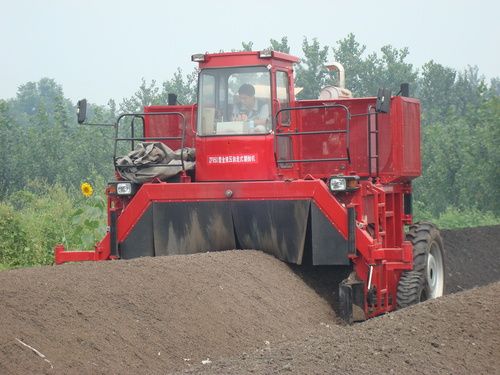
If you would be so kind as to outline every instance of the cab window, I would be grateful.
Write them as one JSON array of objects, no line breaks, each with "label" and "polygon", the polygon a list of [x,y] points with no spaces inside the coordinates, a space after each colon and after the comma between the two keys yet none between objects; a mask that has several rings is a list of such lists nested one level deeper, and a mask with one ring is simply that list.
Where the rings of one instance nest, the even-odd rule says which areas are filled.
[{"label": "cab window", "polygon": [[218,135],[267,134],[272,129],[270,73],[266,67],[245,67],[243,68],[232,68],[206,69],[201,72],[200,79],[198,113],[198,122],[197,126],[199,135]]}]

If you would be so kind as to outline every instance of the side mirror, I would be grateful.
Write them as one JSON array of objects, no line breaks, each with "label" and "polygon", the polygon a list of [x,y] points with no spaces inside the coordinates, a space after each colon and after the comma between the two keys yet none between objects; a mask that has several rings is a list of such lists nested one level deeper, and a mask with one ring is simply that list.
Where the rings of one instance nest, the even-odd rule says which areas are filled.
[{"label": "side mirror", "polygon": [[78,101],[77,106],[77,118],[78,124],[83,124],[86,119],[87,104],[87,100],[86,99],[82,99]]},{"label": "side mirror", "polygon": [[178,104],[177,99],[177,95],[173,93],[168,93],[167,102],[169,106],[174,106]]},{"label": "side mirror", "polygon": [[390,109],[391,95],[391,91],[388,89],[384,88],[380,88],[378,91],[376,103],[376,112],[387,113],[389,113]]}]

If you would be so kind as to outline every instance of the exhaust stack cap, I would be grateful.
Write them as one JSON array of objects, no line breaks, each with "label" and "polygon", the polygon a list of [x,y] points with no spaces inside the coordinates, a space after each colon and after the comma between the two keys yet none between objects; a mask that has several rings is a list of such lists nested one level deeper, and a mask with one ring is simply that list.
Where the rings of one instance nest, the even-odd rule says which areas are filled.
[{"label": "exhaust stack cap", "polygon": [[342,64],[338,62],[331,62],[324,66],[330,71],[338,71],[339,75],[339,78],[338,87],[344,89],[345,87],[345,70]]},{"label": "exhaust stack cap", "polygon": [[351,91],[345,88],[345,72],[344,68],[342,64],[338,62],[331,62],[324,66],[331,72],[338,71],[338,86],[327,86],[323,88],[320,92],[318,99],[323,100],[330,100],[342,98],[352,98],[352,94]]}]

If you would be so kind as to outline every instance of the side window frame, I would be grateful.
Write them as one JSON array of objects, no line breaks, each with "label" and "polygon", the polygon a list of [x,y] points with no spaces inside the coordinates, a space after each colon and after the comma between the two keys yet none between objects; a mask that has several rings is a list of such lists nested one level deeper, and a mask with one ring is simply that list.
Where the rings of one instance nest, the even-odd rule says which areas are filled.
[{"label": "side window frame", "polygon": [[[281,109],[290,107],[290,80],[287,72],[283,70],[276,70],[276,100],[278,101],[280,110]],[[280,114],[278,121],[281,126],[289,127],[291,123],[291,111],[285,111]],[[283,88],[282,82],[284,86],[286,97],[280,97],[280,88]]]},{"label": "side window frame", "polygon": [[[213,97],[213,101],[214,117],[215,115],[218,103],[218,83],[217,76],[206,72],[203,76],[200,73],[199,78],[198,98],[203,98],[207,97],[204,94],[206,89],[206,85],[205,80],[209,79],[213,80],[212,83],[213,87],[212,92]],[[203,114],[198,114],[197,124],[196,129],[197,135],[201,134],[206,135],[206,130],[204,130],[203,118]],[[204,108],[206,104],[203,102],[199,103],[199,109],[201,104]]]}]

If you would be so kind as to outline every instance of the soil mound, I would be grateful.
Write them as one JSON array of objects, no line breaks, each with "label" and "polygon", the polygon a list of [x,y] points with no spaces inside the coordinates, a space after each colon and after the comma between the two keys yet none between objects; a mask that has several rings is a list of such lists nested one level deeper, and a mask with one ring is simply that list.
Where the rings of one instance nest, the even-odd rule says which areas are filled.
[{"label": "soil mound", "polygon": [[[305,284],[287,265],[268,255],[255,251],[230,251],[226,252],[140,259],[129,261],[77,264],[0,272],[0,298],[2,306],[0,310],[0,373],[150,373],[158,371],[165,373],[208,358],[234,355],[269,342],[303,336],[313,328],[336,323],[336,317],[330,305]],[[36,349],[43,354],[50,363],[44,360],[16,339]]]},{"label": "soil mound", "polygon": [[241,355],[237,358],[225,359],[204,365],[199,365],[183,372],[193,374],[274,374],[281,373],[292,374],[420,374],[496,374],[500,366],[500,327],[498,321],[500,282],[487,286],[443,297],[404,309],[349,327],[334,325],[324,329],[322,333],[289,342],[266,346],[248,355]]},{"label": "soil mound", "polygon": [[[497,319],[500,284],[452,295],[351,327],[341,326],[332,308],[335,285],[344,275],[332,275],[332,268],[291,267],[264,253],[247,250],[141,259],[129,261],[71,264],[0,272],[0,374],[101,374],[119,374],[187,372],[226,373],[272,373],[282,371],[300,373],[369,373],[406,372],[493,373],[499,367],[499,336]],[[500,280],[498,253],[500,230],[498,226],[443,232],[447,256],[447,289],[451,292]],[[212,364],[200,365],[209,358]]]}]

